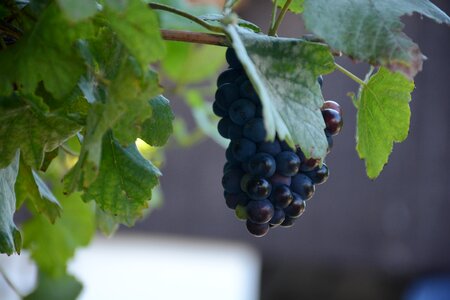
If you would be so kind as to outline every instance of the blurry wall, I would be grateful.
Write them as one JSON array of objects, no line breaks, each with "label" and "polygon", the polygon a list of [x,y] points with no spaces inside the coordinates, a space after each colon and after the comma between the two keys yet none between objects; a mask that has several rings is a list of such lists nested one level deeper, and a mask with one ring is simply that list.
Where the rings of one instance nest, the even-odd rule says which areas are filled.
[{"label": "blurry wall", "polygon": [[[249,243],[261,250],[267,262],[288,265],[303,264],[332,267],[364,268],[396,274],[434,270],[450,270],[450,178],[449,174],[450,132],[450,28],[416,16],[405,18],[408,33],[421,47],[428,59],[424,65],[424,70],[416,78],[417,89],[413,92],[411,128],[408,140],[395,146],[388,164],[379,178],[372,182],[365,176],[364,163],[360,161],[355,150],[355,111],[346,93],[358,89],[353,82],[338,72],[325,77],[324,94],[326,99],[335,99],[343,106],[345,113],[345,123],[343,131],[335,140],[334,149],[327,159],[331,174],[327,183],[319,186],[305,213],[293,228],[271,230],[267,236],[258,239],[248,235],[244,223],[238,221],[224,203],[221,184],[222,168],[225,161],[224,150],[210,140],[188,149],[170,149],[167,153],[167,162],[163,170],[162,184],[165,200],[163,207],[153,212],[148,218],[137,225],[133,230],[189,236],[222,238]],[[266,28],[270,13],[270,1],[253,0],[239,12],[244,17]],[[280,30],[280,36],[294,36],[302,26],[297,16],[289,15]],[[189,118],[189,111],[178,97],[167,95],[171,99],[176,114]],[[356,65],[345,59],[340,59],[340,63],[362,76],[367,69],[367,65]],[[442,0],[433,2],[449,14],[450,2]]]}]

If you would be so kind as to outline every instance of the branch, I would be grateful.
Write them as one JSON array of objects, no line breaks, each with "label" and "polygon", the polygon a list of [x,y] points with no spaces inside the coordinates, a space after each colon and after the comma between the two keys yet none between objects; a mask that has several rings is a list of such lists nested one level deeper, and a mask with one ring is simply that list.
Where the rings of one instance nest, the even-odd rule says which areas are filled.
[{"label": "branch", "polygon": [[229,47],[230,43],[225,35],[213,34],[206,33],[185,31],[177,30],[165,30],[161,30],[161,34],[164,40],[179,41],[184,42],[204,44],[220,46]]},{"label": "branch", "polygon": [[[287,12],[289,7],[292,2],[292,0],[287,0],[276,20],[276,21],[272,28],[270,28],[268,35],[271,36],[275,36],[279,27]],[[276,6],[276,3],[275,4]]]}]

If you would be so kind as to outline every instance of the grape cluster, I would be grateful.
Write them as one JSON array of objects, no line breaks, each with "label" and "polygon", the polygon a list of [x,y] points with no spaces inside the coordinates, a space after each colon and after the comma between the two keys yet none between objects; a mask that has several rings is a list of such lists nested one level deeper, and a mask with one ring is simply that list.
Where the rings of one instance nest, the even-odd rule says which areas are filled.
[{"label": "grape cluster", "polygon": [[[246,221],[247,231],[256,236],[263,236],[268,232],[269,228],[277,226],[288,227],[292,226],[295,220],[302,215],[306,207],[306,201],[312,198],[315,191],[315,186],[323,183],[327,180],[329,172],[326,164],[320,164],[320,160],[312,158],[306,159],[300,147],[293,149],[284,141],[277,138],[272,142],[266,141],[266,132],[263,119],[261,102],[246,74],[233,49],[229,48],[226,52],[226,59],[230,67],[219,75],[217,82],[217,89],[213,106],[214,113],[221,118],[218,124],[218,130],[221,136],[231,140],[226,152],[227,161],[224,166],[222,182],[226,204],[231,209],[235,210],[237,218]],[[335,101],[326,101],[322,109],[323,118],[326,124],[325,132],[327,137],[330,151],[333,143],[333,136],[339,133],[343,124],[340,106]],[[317,80],[322,86],[322,77]]]}]

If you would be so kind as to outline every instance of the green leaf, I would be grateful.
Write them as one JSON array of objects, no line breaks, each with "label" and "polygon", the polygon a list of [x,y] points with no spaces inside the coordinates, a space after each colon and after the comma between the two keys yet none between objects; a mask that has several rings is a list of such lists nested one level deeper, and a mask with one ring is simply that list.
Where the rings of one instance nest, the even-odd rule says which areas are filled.
[{"label": "green leaf", "polygon": [[83,198],[86,201],[94,200],[98,204],[100,209],[114,217],[116,221],[131,226],[135,223],[136,219],[140,218],[144,209],[148,207],[148,202],[151,198],[152,194],[152,190],[158,183],[158,177],[162,175],[159,170],[148,161],[141,156],[134,144],[124,149],[113,137],[112,134],[105,134],[103,141],[100,168],[97,178],[85,191]]},{"label": "green leaf", "polygon": [[20,203],[26,200],[30,202],[30,203],[38,213],[43,214],[48,218],[51,223],[54,223],[57,218],[60,217],[62,208],[56,198],[36,171],[32,170],[28,165],[21,161],[15,189],[17,202]]},{"label": "green leaf", "polygon": [[0,168],[9,164],[15,155],[17,149],[20,149],[22,157],[26,163],[35,169],[39,169],[43,163],[44,155],[44,151],[51,151],[61,144],[65,140],[72,136],[81,129],[80,125],[70,120],[63,114],[58,111],[50,112],[42,110],[47,108],[40,97],[33,96],[29,96],[14,94],[10,97],[0,97],[0,139],[2,143],[0,150]]},{"label": "green leaf", "polygon": [[341,51],[355,59],[368,62],[374,65],[381,65],[393,71],[400,71],[411,79],[421,70],[424,57],[419,48],[411,39],[402,32],[404,25],[400,20],[400,16],[416,12],[426,16],[440,23],[450,24],[450,18],[436,6],[427,0],[396,0],[394,6],[392,0],[347,0],[339,1],[317,0],[305,0],[304,18],[306,27],[315,34],[325,40],[333,49]]},{"label": "green leaf", "polygon": [[95,225],[94,214],[92,208],[81,200],[79,194],[74,194],[69,197],[63,197],[58,189],[55,193],[59,196],[64,212],[58,220],[52,225],[45,217],[39,214],[35,215],[23,225],[24,239],[24,247],[29,250],[33,259],[37,264],[41,271],[53,277],[62,276],[65,274],[68,260],[74,256],[75,250],[79,247],[88,245],[95,232]]},{"label": "green leaf", "polygon": [[60,299],[69,300],[76,300],[80,293],[82,289],[82,285],[74,276],[67,274],[61,276],[56,278],[49,276],[43,272],[39,272],[38,279],[38,283],[36,289],[30,294],[25,297],[24,300],[62,300]]},{"label": "green leaf", "polygon": [[0,94],[7,95],[12,92],[14,83],[26,93],[33,93],[39,81],[43,81],[45,88],[57,98],[64,96],[73,90],[86,67],[73,46],[76,40],[90,35],[90,25],[85,23],[69,24],[56,5],[49,5],[37,21],[24,35],[18,42],[0,53]]},{"label": "green leaf", "polygon": [[228,26],[226,29],[232,40],[233,47],[260,97],[263,104],[263,112],[265,124],[269,139],[275,139],[275,131],[281,139],[285,140],[292,145],[300,145],[307,157],[324,158],[326,154],[328,145],[324,131],[325,126],[320,109],[323,103],[323,99],[317,78],[320,74],[326,74],[334,71],[334,62],[332,54],[326,46],[298,39],[276,38],[245,31],[234,26]]},{"label": "green leaf", "polygon": [[70,20],[75,21],[79,21],[91,17],[96,14],[97,10],[97,5],[95,0],[58,0],[59,5],[62,10]]},{"label": "green leaf", "polygon": [[[174,42],[167,42],[167,55],[162,62],[163,71],[168,78],[173,81],[179,86],[198,82],[215,77],[219,70],[224,64],[225,49],[221,47],[203,46],[199,46],[186,43]],[[189,73],[185,71],[189,69]]]},{"label": "green leaf", "polygon": [[141,138],[150,145],[155,146],[163,146],[167,141],[173,131],[173,127],[172,122],[174,118],[174,115],[171,109],[170,104],[168,99],[161,95],[150,100],[149,103],[151,107],[152,111],[152,117],[146,120],[143,124]]},{"label": "green leaf", "polygon": [[139,0],[129,0],[127,8],[121,11],[105,8],[105,14],[110,23],[111,28],[116,32],[118,37],[127,48],[130,53],[136,58],[142,67],[146,67],[149,63],[154,62],[163,57],[165,53],[164,43],[160,34],[157,15],[144,3]]},{"label": "green leaf", "polygon": [[[289,6],[289,10],[293,12],[298,14],[303,12],[304,8],[304,0],[293,0],[291,4]],[[277,7],[278,5],[281,9],[285,5],[287,0],[272,0],[273,2],[277,1]]]},{"label": "green leaf", "polygon": [[5,253],[9,256],[15,252],[20,253],[21,247],[21,235],[14,223],[13,218],[16,206],[16,199],[14,189],[19,167],[19,151],[16,150],[15,157],[8,167],[0,169],[0,253]]},{"label": "green leaf", "polygon": [[409,130],[410,120],[410,112],[409,103],[411,99],[411,93],[414,88],[414,83],[399,73],[393,73],[386,69],[382,68],[369,79],[366,86],[362,87],[357,101],[358,105],[357,120],[357,150],[361,159],[365,159],[365,162],[368,176],[373,179],[378,176],[387,162],[389,156],[392,151],[394,142],[400,142],[406,139]]}]

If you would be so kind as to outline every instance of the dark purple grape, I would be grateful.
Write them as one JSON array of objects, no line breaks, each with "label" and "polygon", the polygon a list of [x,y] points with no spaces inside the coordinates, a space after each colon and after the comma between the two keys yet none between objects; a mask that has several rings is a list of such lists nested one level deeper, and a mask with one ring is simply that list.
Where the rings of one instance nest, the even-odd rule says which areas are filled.
[{"label": "dark purple grape", "polygon": [[276,140],[272,142],[265,142],[259,143],[257,148],[257,152],[262,152],[267,153],[273,156],[275,156],[279,153],[281,152],[281,148],[280,143]]},{"label": "dark purple grape", "polygon": [[226,70],[220,74],[217,80],[217,87],[219,87],[227,83],[232,83],[236,81],[242,74],[241,70],[237,70],[231,68]]},{"label": "dark purple grape", "polygon": [[246,225],[248,231],[253,235],[257,237],[261,237],[265,235],[269,230],[269,225],[268,223],[264,224],[257,224],[247,220]]},{"label": "dark purple grape", "polygon": [[248,80],[248,78],[245,73],[241,73],[241,75],[235,79],[234,83],[238,85],[239,86],[244,83],[244,82]]},{"label": "dark purple grape", "polygon": [[274,186],[271,194],[270,199],[275,206],[279,208],[284,208],[288,206],[293,200],[294,199],[291,191],[288,185],[278,185]]},{"label": "dark purple grape", "polygon": [[324,162],[321,167],[317,167],[317,168],[311,171],[305,173],[312,181],[315,185],[319,185],[322,184],[327,181],[329,174],[329,170],[326,164]]},{"label": "dark purple grape", "polygon": [[333,109],[337,111],[341,116],[343,115],[343,111],[341,107],[337,102],[330,100],[326,101],[325,101],[321,108],[322,110],[327,109]]},{"label": "dark purple grape", "polygon": [[274,214],[272,218],[269,222],[270,225],[274,227],[275,226],[279,225],[283,222],[285,218],[285,214],[283,210],[281,209],[275,209]]},{"label": "dark purple grape", "polygon": [[229,109],[229,115],[231,119],[234,123],[242,126],[243,125],[247,122],[253,118],[254,118],[256,110],[256,106],[249,100],[245,99],[240,99],[231,104],[231,105]]},{"label": "dark purple grape", "polygon": [[243,221],[247,220],[247,211],[246,206],[239,204],[238,204],[235,209],[235,214],[238,219]]},{"label": "dark purple grape", "polygon": [[230,67],[234,69],[241,69],[242,67],[242,65],[237,56],[236,53],[233,48],[228,48],[226,52],[226,59]]},{"label": "dark purple grape", "polygon": [[224,194],[224,195],[226,202],[227,207],[228,207],[231,209],[235,209],[237,205],[239,205],[246,206],[249,201],[249,200],[248,196],[244,193],[239,193],[235,194],[229,193],[225,191]]},{"label": "dark purple grape", "polygon": [[343,125],[343,120],[339,112],[333,109],[327,109],[329,108],[322,110],[322,113],[326,126],[325,132],[329,135],[333,136],[338,134],[341,130]]},{"label": "dark purple grape", "polygon": [[311,179],[307,176],[304,174],[300,173],[292,177],[291,188],[292,192],[295,193],[299,194],[302,200],[309,200],[313,195],[315,191],[315,188],[313,183]]},{"label": "dark purple grape", "polygon": [[232,104],[233,103],[239,99],[239,89],[237,85],[233,83],[228,83],[221,85],[218,89],[215,94],[215,98],[218,106],[223,109],[225,110],[229,110],[229,109]]},{"label": "dark purple grape", "polygon": [[228,171],[223,175],[222,180],[222,185],[225,191],[231,193],[240,193],[241,191],[240,184],[241,180],[244,175],[244,174],[241,170],[235,169],[233,169]]},{"label": "dark purple grape", "polygon": [[242,138],[243,139],[239,139],[231,141],[230,145],[232,153],[235,159],[242,162],[246,161],[253,156],[256,152],[256,144],[248,139]]},{"label": "dark purple grape", "polygon": [[285,227],[290,227],[294,225],[295,221],[295,219],[290,217],[286,216],[284,220],[280,225],[280,226]]},{"label": "dark purple grape", "polygon": [[258,105],[260,102],[259,98],[253,86],[249,80],[247,80],[243,82],[240,87],[240,95],[243,99],[244,98],[251,100],[256,105]]},{"label": "dark purple grape", "polygon": [[241,162],[241,168],[244,172],[248,173],[250,172],[249,170],[248,161],[244,161],[246,162]]},{"label": "dark purple grape", "polygon": [[320,159],[312,158],[306,158],[304,154],[300,148],[297,148],[296,154],[298,155],[301,161],[300,169],[302,172],[306,171],[310,171],[314,169],[318,166],[319,166],[321,161]]},{"label": "dark purple grape", "polygon": [[213,111],[216,116],[223,117],[227,117],[228,115],[228,110],[222,109],[218,104],[216,101],[214,101],[212,107]]},{"label": "dark purple grape", "polygon": [[306,206],[306,202],[305,201],[301,199],[300,195],[293,193],[293,200],[289,206],[284,209],[285,215],[288,217],[293,218],[297,218],[301,216],[305,210]]},{"label": "dark purple grape", "polygon": [[232,151],[232,143],[230,143],[225,152],[226,158],[228,162],[233,162],[231,163],[238,162],[238,161],[235,157]]},{"label": "dark purple grape", "polygon": [[251,174],[260,177],[270,177],[275,173],[276,167],[276,163],[274,158],[270,155],[269,154],[260,152],[261,153],[257,153],[250,158],[248,162],[248,169]]},{"label": "dark purple grape", "polygon": [[259,118],[263,118],[263,109],[261,105],[257,105],[256,108],[256,110],[255,117]]},{"label": "dark purple grape", "polygon": [[246,189],[248,194],[251,199],[256,200],[261,200],[269,197],[270,193],[271,193],[272,187],[270,183],[265,179],[264,178],[252,177],[247,183]]},{"label": "dark purple grape", "polygon": [[283,140],[284,141],[280,141],[280,146],[282,151],[295,151],[295,148],[292,148],[287,142]]},{"label": "dark purple grape", "polygon": [[270,221],[274,214],[274,208],[272,204],[269,200],[265,199],[264,200],[260,200],[252,201],[248,202],[247,206],[247,213],[248,219],[254,223],[261,224],[267,223]]},{"label": "dark purple grape", "polygon": [[243,133],[244,137],[248,138],[256,143],[260,143],[264,141],[266,137],[267,133],[264,123],[263,119],[259,118],[254,118],[249,121],[244,125],[243,129]]},{"label": "dark purple grape", "polygon": [[217,126],[219,134],[223,137],[228,139],[229,137],[229,127],[230,127],[232,123],[230,119],[228,118],[224,118],[220,119]]},{"label": "dark purple grape", "polygon": [[282,151],[275,157],[276,161],[276,165],[277,173],[278,173],[285,176],[292,176],[296,174],[299,170],[299,169],[301,162],[300,158],[293,152],[289,151]]},{"label": "dark purple grape", "polygon": [[237,161],[227,161],[224,166],[223,169],[223,173],[225,173],[230,170],[234,169],[241,170],[241,163]]},{"label": "dark purple grape", "polygon": [[243,128],[240,126],[232,122],[231,123],[228,128],[228,138],[232,140],[239,139],[243,137]]},{"label": "dark purple grape", "polygon": [[276,173],[271,177],[269,179],[270,182],[273,186],[283,184],[289,186],[291,185],[291,177],[289,176],[284,176],[277,173]]}]

